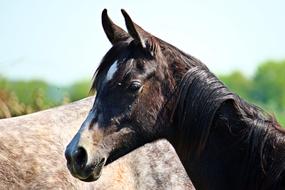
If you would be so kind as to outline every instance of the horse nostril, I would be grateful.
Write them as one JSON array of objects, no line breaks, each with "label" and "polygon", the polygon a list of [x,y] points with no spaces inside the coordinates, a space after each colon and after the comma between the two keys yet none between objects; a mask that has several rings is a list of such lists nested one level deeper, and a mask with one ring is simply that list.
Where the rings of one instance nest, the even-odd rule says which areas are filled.
[{"label": "horse nostril", "polygon": [[74,152],[73,159],[77,166],[79,166],[79,168],[84,168],[86,166],[87,160],[87,154],[86,150],[82,147],[80,147]]}]

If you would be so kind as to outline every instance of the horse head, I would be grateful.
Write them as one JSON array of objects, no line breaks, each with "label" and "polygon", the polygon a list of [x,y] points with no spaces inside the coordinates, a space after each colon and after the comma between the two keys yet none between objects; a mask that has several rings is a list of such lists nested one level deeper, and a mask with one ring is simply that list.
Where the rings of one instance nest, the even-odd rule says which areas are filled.
[{"label": "horse head", "polygon": [[158,122],[158,117],[167,99],[174,90],[174,86],[175,80],[170,72],[169,66],[163,53],[166,50],[160,40],[144,30],[139,26],[133,22],[129,15],[123,9],[122,11],[128,32],[114,24],[107,14],[107,10],[102,11],[102,24],[105,32],[109,40],[113,46],[104,57],[94,76],[92,90],[96,91],[96,97],[93,106],[81,127],[66,149],[65,155],[67,160],[67,165],[73,176],[85,181],[91,181],[99,179],[103,166],[130,152],[134,149],[146,143],[162,137],[167,128],[155,124]]}]

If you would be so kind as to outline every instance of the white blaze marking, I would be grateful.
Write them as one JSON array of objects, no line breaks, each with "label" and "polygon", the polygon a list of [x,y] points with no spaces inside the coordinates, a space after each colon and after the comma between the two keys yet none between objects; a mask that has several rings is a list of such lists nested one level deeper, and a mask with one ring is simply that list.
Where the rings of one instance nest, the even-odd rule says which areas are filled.
[{"label": "white blaze marking", "polygon": [[108,71],[107,73],[106,80],[107,81],[111,80],[112,79],[114,74],[117,70],[118,68],[118,66],[117,61],[118,63],[117,59],[111,66]]}]

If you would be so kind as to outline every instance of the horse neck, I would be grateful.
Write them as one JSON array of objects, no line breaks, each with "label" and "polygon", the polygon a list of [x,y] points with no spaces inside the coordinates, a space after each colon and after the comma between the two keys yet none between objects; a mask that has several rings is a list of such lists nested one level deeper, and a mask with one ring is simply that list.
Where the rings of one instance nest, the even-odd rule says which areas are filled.
[{"label": "horse neck", "polygon": [[174,138],[169,140],[174,147],[181,161],[193,183],[197,189],[284,189],[285,172],[285,144],[280,133],[278,140],[274,131],[267,131],[265,128],[260,131],[251,131],[253,126],[242,121],[236,113],[230,102],[225,102],[219,109],[215,117],[209,133],[206,145],[199,155],[195,152],[189,150],[189,143],[194,142],[189,139],[184,139],[180,141]]},{"label": "horse neck", "polygon": [[[169,122],[164,122],[168,132],[167,137],[174,147],[188,174],[199,189],[232,189],[234,183],[236,188],[245,189],[250,188],[255,189],[259,186],[263,189],[277,187],[280,182],[285,181],[285,138],[281,131],[267,125],[274,125],[274,122],[268,123],[268,117],[262,117],[258,114],[263,111],[257,110],[233,94],[210,72],[206,66],[197,59],[184,53],[176,48],[167,43],[162,41],[162,51],[167,61],[170,73],[173,77],[175,82],[175,86],[180,86],[180,92],[174,93],[174,97],[166,109],[168,113],[172,111],[172,117],[161,117],[164,118],[171,118]],[[203,83],[202,90],[190,97],[197,88],[191,89],[188,84],[192,80],[196,80],[196,84]],[[241,108],[234,107],[233,104],[236,100],[242,104]],[[197,107],[195,112],[187,110],[192,106]],[[199,72],[203,73],[199,76],[191,79],[191,75],[195,76]],[[209,94],[201,92],[207,87]],[[284,182],[278,186],[284,188]],[[181,92],[182,86],[185,90]],[[236,114],[238,108],[240,113]],[[176,121],[184,119],[183,122]]]},{"label": "horse neck", "polygon": [[[248,111],[242,108],[238,108],[234,105],[236,100],[229,99],[217,105],[218,109],[214,113],[214,118],[209,124],[208,133],[204,133],[207,137],[204,145],[198,143],[203,132],[203,122],[197,124],[190,119],[185,122],[174,124],[183,126],[171,126],[179,131],[183,135],[176,135],[169,139],[175,149],[187,172],[197,189],[233,189],[234,186],[237,189],[280,189],[284,188],[285,168],[285,139],[283,134],[272,126],[265,126],[267,124],[273,126],[274,122],[269,122],[266,118],[258,117],[254,118]],[[192,98],[183,99],[183,103],[187,105]],[[207,105],[207,98],[199,100]],[[236,110],[240,109],[245,113],[241,114]],[[195,117],[204,113],[200,112]],[[186,118],[192,117],[186,114]],[[192,131],[195,135],[189,135]]]},{"label": "horse neck", "polygon": [[[198,178],[202,175],[200,171],[207,173],[205,166],[201,163],[206,163],[206,158],[212,155],[207,151],[203,151],[203,153],[200,157],[201,162],[196,162],[196,155],[200,155],[201,151],[210,148],[206,144],[207,140],[213,141],[212,145],[216,145],[218,144],[222,146],[222,142],[214,142],[217,138],[208,138],[215,113],[224,100],[230,99],[231,94],[220,81],[216,79],[212,73],[202,67],[197,66],[189,69],[187,73],[182,78],[177,88],[178,90],[174,96],[173,101],[172,114],[171,118],[172,118],[171,126],[172,132],[168,139],[174,147],[187,172],[191,179],[193,179],[197,187],[200,187],[199,182],[203,182],[206,185],[210,175],[204,176],[202,180]],[[212,166],[216,166],[218,164],[212,164]],[[215,89],[219,89],[219,91],[215,91]],[[220,91],[220,95],[216,93]],[[205,165],[209,165],[210,161]],[[224,98],[220,98],[221,95]]]}]

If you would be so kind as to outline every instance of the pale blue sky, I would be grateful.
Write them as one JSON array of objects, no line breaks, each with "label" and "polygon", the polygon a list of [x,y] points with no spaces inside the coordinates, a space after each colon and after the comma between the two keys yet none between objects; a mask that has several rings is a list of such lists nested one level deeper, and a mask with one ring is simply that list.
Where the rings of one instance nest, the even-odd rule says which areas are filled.
[{"label": "pale blue sky", "polygon": [[122,8],[126,9],[134,21],[150,32],[180,48],[184,51],[200,59],[215,73],[227,73],[236,69],[242,70],[249,75],[253,73],[259,63],[268,59],[285,59],[285,0],[238,0],[234,1],[226,0],[177,0],[173,1],[157,0],[136,1],[132,0],[125,1],[63,0],[0,0],[0,74],[10,78],[21,79],[41,78],[56,84],[68,84],[80,79],[90,79],[104,54],[111,46],[102,30],[101,21],[101,12],[103,8],[107,8],[112,19],[124,28],[124,21],[119,10]]}]

